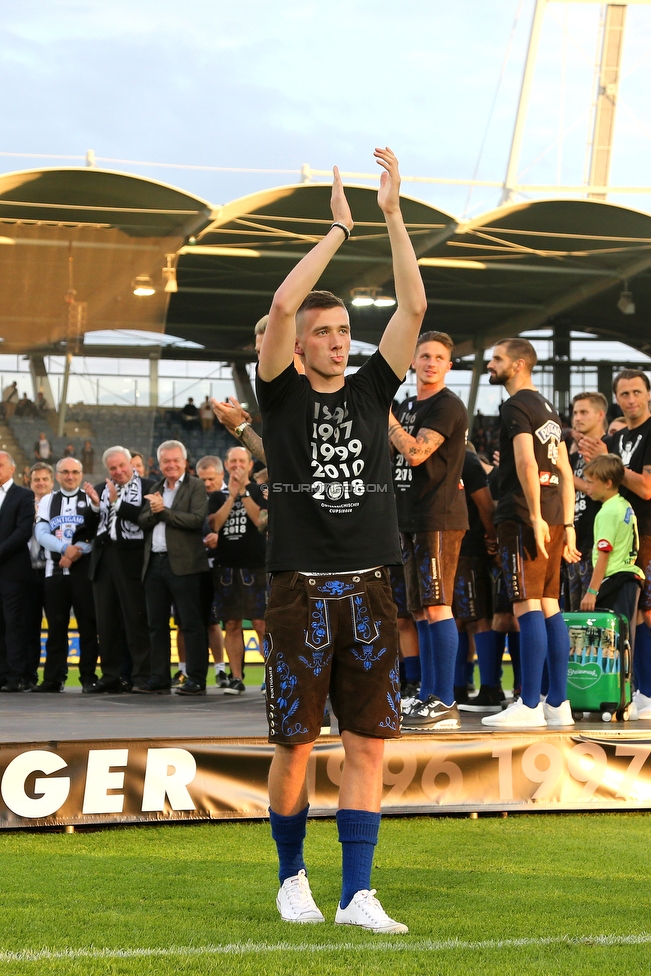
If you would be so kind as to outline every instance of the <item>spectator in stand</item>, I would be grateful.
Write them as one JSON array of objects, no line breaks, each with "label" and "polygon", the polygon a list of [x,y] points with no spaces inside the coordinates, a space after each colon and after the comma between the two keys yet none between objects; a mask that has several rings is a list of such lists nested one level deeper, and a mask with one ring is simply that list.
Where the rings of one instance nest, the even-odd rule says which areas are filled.
[{"label": "spectator in stand", "polygon": [[613,390],[617,403],[622,410],[627,426],[604,439],[583,437],[579,442],[579,448],[586,459],[590,461],[609,452],[619,456],[624,466],[624,476],[619,491],[635,512],[639,533],[639,548],[637,563],[645,575],[645,584],[639,600],[635,638],[634,673],[637,690],[636,702],[639,719],[651,718],[651,413],[649,407],[651,385],[645,371],[625,368],[614,377]]},{"label": "spectator in stand", "polygon": [[582,600],[588,588],[593,569],[592,558],[594,521],[601,504],[589,494],[583,476],[586,461],[578,446],[583,437],[600,439],[604,437],[605,420],[608,404],[605,396],[597,392],[582,392],[573,397],[572,436],[577,449],[568,454],[574,477],[575,499],[574,524],[576,532],[576,544],[582,559],[576,563],[562,562],[562,582],[563,604],[565,612],[575,612],[580,610]]},{"label": "spectator in stand", "polygon": [[52,447],[45,433],[46,432],[41,432],[38,439],[35,443],[34,448],[34,455],[35,459],[40,461],[49,462],[52,460]]},{"label": "spectator in stand", "polygon": [[198,429],[200,424],[199,415],[199,411],[194,402],[193,398],[189,397],[187,402],[181,410],[181,423],[184,428],[189,431]]},{"label": "spectator in stand", "polygon": [[28,544],[32,531],[34,515],[32,490],[16,485],[13,480],[15,465],[12,456],[5,451],[0,451],[0,692],[22,692],[25,688],[23,681],[25,666],[25,628],[24,595],[30,580],[31,568]]},{"label": "spectator in stand", "polygon": [[[569,636],[559,605],[561,557],[576,563],[581,558],[575,543],[573,477],[565,445],[561,440],[560,418],[551,404],[533,387],[532,372],[537,362],[535,350],[527,339],[509,338],[496,343],[488,368],[490,384],[505,386],[510,397],[501,406],[500,467],[500,495],[495,515],[499,553],[505,579],[521,631],[522,695],[502,713],[482,718],[482,724],[497,728],[561,726],[574,724],[570,704],[566,696]],[[548,669],[549,690],[543,705],[541,697],[545,661]]]},{"label": "spectator in stand", "polygon": [[214,419],[214,411],[208,395],[206,395],[204,402],[200,405],[199,412],[202,430],[207,432],[213,429]]},{"label": "spectator in stand", "polygon": [[446,377],[451,367],[452,340],[446,333],[426,332],[418,337],[412,365],[416,373],[417,395],[406,399],[398,410],[398,419],[389,410],[389,440],[395,450],[394,485],[403,550],[407,553],[405,572],[408,606],[416,621],[420,644],[421,686],[418,698],[406,701],[403,710],[403,727],[432,731],[460,728],[457,704],[454,697],[454,681],[458,644],[458,634],[452,611],[455,577],[462,539],[468,527],[468,513],[461,478],[465,455],[468,420],[466,409],[459,397],[446,387]]},{"label": "spectator in stand", "polygon": [[26,392],[24,392],[22,397],[17,403],[15,411],[15,415],[19,417],[27,417],[34,416],[35,411],[33,402],[29,398]]},{"label": "spectator in stand", "polygon": [[74,444],[68,443],[64,449],[62,457],[64,458],[68,457],[75,458],[75,449]]},{"label": "spectator in stand", "polygon": [[130,451],[117,444],[104,452],[102,462],[110,477],[94,487],[89,483],[84,483],[84,489],[90,500],[90,509],[86,517],[86,524],[93,541],[89,570],[95,604],[102,676],[90,692],[94,694],[123,692],[124,688],[121,678],[124,663],[123,622],[131,664],[131,680],[134,686],[145,686],[149,679],[151,653],[145,596],[142,578],[144,551],[144,533],[137,523],[145,502],[145,495],[152,489],[154,481],[142,480],[132,467]]},{"label": "spectator in stand", "polygon": [[36,415],[43,415],[48,408],[47,402],[43,393],[40,389],[36,397],[35,403],[34,403]]},{"label": "spectator in stand", "polygon": [[[500,668],[502,655],[492,625],[492,611],[490,562],[497,552],[497,542],[494,521],[494,505],[488,485],[488,479],[482,463],[473,451],[467,449],[463,467],[462,477],[468,509],[469,529],[462,541],[455,583],[453,610],[459,632],[459,648],[455,678],[455,696],[460,710],[471,712],[501,712],[503,694],[500,687]],[[469,639],[473,637],[480,671],[480,691],[474,698],[469,698],[466,686],[466,669],[469,651]]]},{"label": "spectator in stand", "polygon": [[[32,571],[29,582],[25,587],[25,669],[23,675],[23,684],[26,690],[32,690],[38,685],[38,671],[41,655],[41,637],[44,601],[44,587],[46,560],[46,554],[33,533],[29,543],[29,547]],[[36,462],[30,469],[30,487],[34,494],[34,518],[36,515],[41,499],[52,492],[54,487],[54,469],[45,462]]]},{"label": "spectator in stand", "polygon": [[132,466],[142,479],[147,477],[147,475],[143,455],[136,450],[132,449],[130,450]]},{"label": "spectator in stand", "polygon": [[226,633],[225,642],[232,676],[225,694],[240,695],[246,690],[243,681],[244,649],[242,620],[249,619],[257,633],[260,647],[262,647],[265,630],[264,617],[266,601],[265,538],[258,530],[260,510],[267,507],[261,488],[250,480],[253,464],[250,452],[245,447],[232,447],[227,453],[224,465],[229,477],[227,490],[212,493],[209,502],[209,521],[212,531],[219,534],[219,540],[215,553],[215,582],[216,616],[224,621]]},{"label": "spectator in stand", "polygon": [[148,460],[148,476],[156,479],[160,479],[161,475],[160,468],[156,457],[150,456]]},{"label": "spectator in stand", "polygon": [[81,460],[85,474],[91,474],[94,472],[95,452],[90,440],[86,440],[81,452]]},{"label": "spectator in stand", "polygon": [[3,395],[4,413],[5,419],[9,420],[13,415],[17,406],[19,398],[16,381],[15,381],[4,388]]},{"label": "spectator in stand", "polygon": [[171,603],[175,606],[185,641],[187,661],[187,682],[175,690],[178,695],[205,695],[208,661],[208,641],[203,619],[201,592],[201,574],[208,570],[202,531],[208,505],[205,487],[199,479],[185,473],[187,454],[185,446],[177,440],[167,440],[159,446],[157,454],[163,476],[145,496],[146,502],[138,521],[145,534],[145,547],[143,573],[151,647],[151,677],[145,686],[133,686],[136,693],[165,694],[171,690],[169,617]]},{"label": "spectator in stand", "polygon": [[90,500],[81,487],[83,469],[80,462],[73,458],[63,458],[56,464],[56,477],[59,489],[43,497],[39,505],[35,530],[36,541],[46,550],[46,563],[44,589],[44,603],[48,626],[45,667],[42,681],[33,692],[63,692],[68,671],[68,629],[71,609],[73,608],[79,631],[79,678],[83,692],[88,692],[97,682],[95,670],[98,656],[97,632],[92,587],[89,576],[91,541],[85,530],[85,522]]}]

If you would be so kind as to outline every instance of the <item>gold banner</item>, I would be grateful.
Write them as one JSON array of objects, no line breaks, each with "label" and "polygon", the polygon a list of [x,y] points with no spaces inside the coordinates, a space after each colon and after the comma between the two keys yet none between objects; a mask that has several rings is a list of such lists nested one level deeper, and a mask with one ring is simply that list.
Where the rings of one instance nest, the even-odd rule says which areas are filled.
[{"label": "gold banner", "polygon": [[[178,739],[101,740],[8,744],[0,746],[0,828],[185,820],[245,819],[268,815],[267,775],[273,749],[263,738],[202,740]],[[547,810],[637,809],[651,807],[651,734],[613,731],[585,734],[574,732],[414,735],[387,742],[385,753],[383,811],[390,814]],[[310,761],[307,775],[312,816],[334,815],[344,754],[338,736],[319,738]]]}]

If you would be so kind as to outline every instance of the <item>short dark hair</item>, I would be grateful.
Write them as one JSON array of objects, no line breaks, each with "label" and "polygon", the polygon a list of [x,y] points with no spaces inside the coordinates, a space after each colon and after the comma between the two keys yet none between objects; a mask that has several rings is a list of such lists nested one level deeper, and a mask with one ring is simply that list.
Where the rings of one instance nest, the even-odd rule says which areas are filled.
[{"label": "short dark hair", "polygon": [[423,344],[429,342],[438,342],[448,349],[451,354],[455,344],[451,337],[447,333],[436,331],[431,331],[419,334],[416,344],[416,350]]},{"label": "short dark hair", "polygon": [[584,469],[584,474],[604,483],[611,481],[613,488],[619,488],[623,481],[625,473],[624,465],[620,456],[612,453],[596,456]]},{"label": "short dark hair", "polygon": [[529,370],[533,370],[538,360],[536,352],[531,342],[525,338],[518,337],[502,338],[495,343],[495,347],[500,346],[506,346],[508,355],[512,359],[523,359],[528,366]]},{"label": "short dark hair", "polygon": [[307,295],[301,304],[297,312],[297,316],[311,309],[325,309],[339,307],[346,308],[344,301],[329,291],[325,290],[314,290]]},{"label": "short dark hair", "polygon": [[644,371],[637,369],[632,369],[628,368],[620,371],[613,379],[613,392],[616,397],[619,380],[642,379],[646,387],[647,391],[651,391],[651,384],[648,377]]},{"label": "short dark hair", "polygon": [[603,393],[594,391],[596,392],[582,392],[575,395],[572,400],[572,404],[573,408],[578,401],[589,400],[596,409],[607,411],[609,406],[607,399]]}]

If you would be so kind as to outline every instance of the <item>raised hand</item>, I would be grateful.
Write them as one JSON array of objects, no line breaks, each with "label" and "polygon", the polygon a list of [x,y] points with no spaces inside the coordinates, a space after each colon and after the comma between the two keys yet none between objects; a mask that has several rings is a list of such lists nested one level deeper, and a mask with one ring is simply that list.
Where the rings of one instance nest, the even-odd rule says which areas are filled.
[{"label": "raised hand", "polygon": [[398,212],[400,208],[399,192],[400,186],[400,177],[397,158],[389,146],[383,149],[377,148],[373,152],[377,162],[386,171],[381,174],[380,187],[378,194],[378,204],[385,214]]},{"label": "raised hand", "polygon": [[333,217],[333,221],[342,223],[351,231],[354,223],[348,202],[346,198],[343,185],[339,171],[337,166],[333,166],[333,179],[331,199],[330,204]]},{"label": "raised hand", "polygon": [[89,482],[85,482],[83,485],[83,490],[90,499],[92,503],[96,507],[100,505],[100,500],[98,494],[95,489],[93,485]]},{"label": "raised hand", "polygon": [[114,504],[117,500],[118,496],[117,489],[114,483],[111,479],[107,478],[106,482],[108,489],[108,495],[110,503]]}]

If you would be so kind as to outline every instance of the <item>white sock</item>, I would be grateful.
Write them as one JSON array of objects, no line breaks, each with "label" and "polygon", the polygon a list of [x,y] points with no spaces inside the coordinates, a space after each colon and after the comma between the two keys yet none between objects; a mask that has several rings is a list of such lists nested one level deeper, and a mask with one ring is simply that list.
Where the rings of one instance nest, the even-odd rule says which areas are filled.
[{"label": "white sock", "polygon": [[214,665],[216,673],[226,673],[226,668],[224,663],[222,662],[218,662]]},{"label": "white sock", "polygon": [[182,673],[187,675],[186,666],[186,662],[179,662],[178,664],[178,668]]}]

